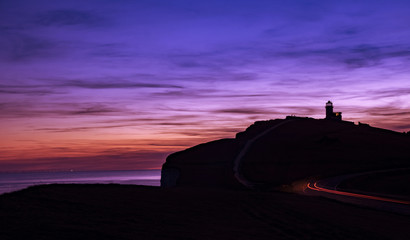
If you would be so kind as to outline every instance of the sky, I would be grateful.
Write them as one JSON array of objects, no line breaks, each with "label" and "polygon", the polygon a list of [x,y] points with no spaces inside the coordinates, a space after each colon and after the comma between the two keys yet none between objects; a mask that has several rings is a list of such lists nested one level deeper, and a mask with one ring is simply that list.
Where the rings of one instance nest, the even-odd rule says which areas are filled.
[{"label": "sky", "polygon": [[183,0],[74,0],[70,1],[40,0],[0,0],[0,172],[25,171],[112,170],[159,169],[168,154],[205,142],[222,138],[231,138],[255,121],[282,118],[291,115],[324,118],[325,102],[333,100],[335,111],[343,111],[343,119],[402,132],[410,130],[410,1],[353,1],[209,0],[205,1]]}]

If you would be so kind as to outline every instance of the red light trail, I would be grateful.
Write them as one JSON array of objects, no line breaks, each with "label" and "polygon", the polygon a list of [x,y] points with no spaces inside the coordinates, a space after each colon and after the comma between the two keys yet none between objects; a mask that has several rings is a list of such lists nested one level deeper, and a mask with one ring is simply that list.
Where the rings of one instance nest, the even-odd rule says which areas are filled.
[{"label": "red light trail", "polygon": [[324,192],[339,195],[354,197],[359,198],[363,198],[368,199],[381,201],[388,202],[397,203],[401,204],[410,205],[410,201],[400,200],[382,197],[368,195],[353,193],[341,191],[327,189],[322,187],[318,187],[316,181],[313,185],[313,187],[311,182],[310,181],[307,185],[308,188],[315,191]]}]

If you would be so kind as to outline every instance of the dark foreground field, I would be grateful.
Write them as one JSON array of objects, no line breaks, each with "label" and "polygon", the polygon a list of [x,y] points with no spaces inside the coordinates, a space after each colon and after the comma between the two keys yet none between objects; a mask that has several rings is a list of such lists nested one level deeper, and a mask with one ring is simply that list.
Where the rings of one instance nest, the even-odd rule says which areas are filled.
[{"label": "dark foreground field", "polygon": [[410,239],[410,217],[347,205],[321,198],[276,192],[256,192],[201,189],[163,189],[155,187],[148,187],[125,185],[49,185],[33,187],[22,191],[0,196],[0,239],[169,239],[372,239]]},{"label": "dark foreground field", "polygon": [[406,169],[391,171],[384,171],[361,175],[346,180],[341,183],[337,188],[351,192],[364,193],[372,193],[375,195],[390,197],[397,199],[401,199],[410,201],[410,169]]}]

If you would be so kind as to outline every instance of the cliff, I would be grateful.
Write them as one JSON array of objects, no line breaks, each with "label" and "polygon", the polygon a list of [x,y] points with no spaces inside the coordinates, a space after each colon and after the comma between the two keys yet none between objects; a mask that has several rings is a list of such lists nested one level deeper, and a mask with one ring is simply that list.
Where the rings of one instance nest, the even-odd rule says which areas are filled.
[{"label": "cliff", "polygon": [[243,132],[238,133],[234,139],[224,139],[198,145],[182,151],[174,153],[168,156],[162,168],[162,174],[161,185],[165,187],[178,186],[240,188],[249,183],[256,187],[267,188],[288,184],[298,180],[310,177],[322,177],[371,170],[410,167],[410,138],[408,134],[400,133],[363,124],[356,125],[352,122],[305,118],[288,117],[287,119],[280,119],[256,122]]}]

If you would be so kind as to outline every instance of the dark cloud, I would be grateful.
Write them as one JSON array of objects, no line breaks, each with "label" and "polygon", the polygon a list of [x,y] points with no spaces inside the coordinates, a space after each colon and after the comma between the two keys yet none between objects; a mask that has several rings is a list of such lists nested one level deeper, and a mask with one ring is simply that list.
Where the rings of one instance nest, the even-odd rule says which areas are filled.
[{"label": "dark cloud", "polygon": [[168,97],[175,98],[200,98],[215,97],[215,96],[218,92],[220,92],[214,89],[203,89],[199,90],[191,89],[182,89],[180,90],[167,90],[160,92],[152,93],[151,95],[155,97],[161,97],[170,98]]},{"label": "dark cloud", "polygon": [[337,35],[348,36],[352,36],[360,34],[363,31],[357,26],[345,26],[341,27],[337,27],[334,31],[335,34]]},{"label": "dark cloud", "polygon": [[361,118],[354,118],[357,120],[362,122],[365,119],[373,126],[379,127],[387,129],[392,129],[398,131],[407,131],[409,130],[407,122],[410,122],[410,112],[408,109],[400,107],[400,104],[395,104],[387,104],[382,106],[362,108],[360,110],[356,108],[344,108],[350,112],[355,113],[355,114],[359,113],[361,116]]},{"label": "dark cloud", "polygon": [[249,108],[231,108],[227,109],[219,109],[212,112],[215,113],[222,113],[237,114],[241,114],[248,115],[253,114],[251,115],[258,114],[264,114],[277,113],[279,112],[274,112],[266,110],[267,109]]},{"label": "dark cloud", "polygon": [[92,48],[89,52],[90,56],[107,58],[114,59],[112,58],[119,59],[123,58],[127,59],[131,58],[140,57],[140,55],[139,54],[135,52],[135,50],[130,49],[128,45],[119,43],[107,43],[105,44],[98,44],[92,47]]},{"label": "dark cloud", "polygon": [[197,115],[166,115],[166,116],[154,118],[150,117],[129,118],[124,118],[120,119],[110,120],[99,121],[98,123],[122,123],[126,122],[127,123],[150,122],[160,122],[166,120],[190,119],[198,117]]},{"label": "dark cloud", "polygon": [[375,108],[375,112],[370,112],[370,115],[377,116],[382,116],[393,117],[395,116],[399,117],[406,116],[410,117],[410,111],[392,111],[392,109]]},{"label": "dark cloud", "polygon": [[[366,45],[356,45],[351,47],[340,47],[324,48],[297,50],[290,50],[279,52],[278,55],[284,57],[297,58],[295,59],[306,58],[326,58],[334,61],[337,63],[344,63],[347,67],[352,68],[359,68],[377,66],[382,64],[383,60],[392,58],[401,57],[410,57],[410,52],[409,47],[405,46],[388,46]],[[401,59],[407,62],[409,60]]]},{"label": "dark cloud", "polygon": [[0,94],[11,94],[34,95],[38,95],[59,94],[66,93],[71,88],[99,89],[121,89],[144,88],[159,88],[182,89],[183,86],[164,83],[165,84],[159,83],[136,82],[113,79],[111,81],[105,80],[98,81],[92,80],[76,80],[54,79],[44,79],[39,81],[44,82],[42,83],[21,85],[0,85]]},{"label": "dark cloud", "polygon": [[0,40],[2,52],[0,55],[4,58],[9,61],[19,61],[32,59],[40,57],[48,57],[57,56],[60,51],[56,50],[57,46],[54,42],[44,39],[27,35],[11,33],[12,34],[5,34],[2,36],[0,36]]},{"label": "dark cloud", "polygon": [[151,83],[124,81],[118,81],[117,79],[113,79],[110,81],[102,81],[78,80],[60,80],[60,83],[57,84],[57,86],[85,88],[90,89],[111,89],[132,88],[184,88],[181,86],[171,84]]},{"label": "dark cloud", "polygon": [[[75,115],[79,116],[83,115],[87,116],[94,115],[94,116],[99,115],[114,115],[118,114],[125,115],[130,113],[128,110],[120,106],[116,106],[115,104],[105,103],[84,103],[78,104],[68,103],[65,103],[61,104],[55,104],[56,111],[58,114],[67,115]],[[59,107],[63,108],[59,111],[58,107]]]},{"label": "dark cloud", "polygon": [[55,94],[56,92],[52,90],[44,89],[25,89],[7,88],[2,88],[2,86],[0,86],[0,95],[3,94],[13,94],[32,95],[42,95]]},{"label": "dark cloud", "polygon": [[303,84],[307,84],[312,83],[312,80],[310,79],[303,79],[291,78],[288,78],[284,79],[279,79],[270,84],[273,86],[286,86],[295,87],[299,86]]},{"label": "dark cloud", "polygon": [[[281,72],[301,69],[300,64],[302,63],[308,66],[320,67],[327,66],[344,66],[348,68],[363,68],[383,66],[385,60],[389,60],[395,58],[400,58],[401,63],[410,62],[410,47],[402,44],[398,45],[389,44],[366,44],[354,43],[357,41],[342,43],[329,40],[322,40],[318,43],[314,42],[306,43],[295,41],[283,42],[268,41],[261,39],[252,42],[241,44],[236,44],[200,52],[185,52],[173,53],[166,56],[167,60],[171,62],[182,69],[186,68],[192,71],[206,70],[215,74],[210,79],[217,78],[224,81],[234,80],[235,81],[242,79],[246,81],[257,80],[260,74],[255,72],[247,73],[238,73],[238,70],[254,67],[265,69],[271,65],[274,67],[282,61],[292,61],[293,65],[285,65]],[[217,76],[224,76],[223,79]]]},{"label": "dark cloud", "polygon": [[322,112],[322,109],[318,107],[313,107],[305,106],[301,105],[303,106],[287,106],[279,108],[281,113],[287,113],[288,115],[293,114],[291,115],[304,116],[308,116],[320,113]]},{"label": "dark cloud", "polygon": [[108,107],[103,105],[97,105],[88,107],[85,108],[77,110],[79,111],[74,111],[69,114],[76,115],[100,115],[108,113],[114,113],[119,112],[118,109]]},{"label": "dark cloud", "polygon": [[[160,169],[167,155],[172,151],[129,151],[122,149],[108,149],[98,154],[79,157],[45,157],[41,158],[19,159],[16,161],[15,159],[5,160],[0,162],[0,169],[6,169],[11,172],[32,171],[48,171],[52,170],[57,171],[66,171],[71,169],[78,170],[127,170],[150,169]],[[68,150],[65,148],[64,152]],[[75,152],[72,148],[71,150]]]},{"label": "dark cloud", "polygon": [[55,87],[48,85],[41,84],[37,84],[11,85],[0,84],[0,95],[3,94],[18,94],[30,96],[31,95],[35,95],[39,96],[53,94],[58,94],[67,93],[67,91],[63,91],[62,89],[56,89]]},{"label": "dark cloud", "polygon": [[202,125],[201,123],[197,122],[171,122],[162,121],[152,124],[153,125],[171,126],[189,126]]},{"label": "dark cloud", "polygon": [[[408,132],[409,132],[410,128],[410,124],[401,124],[394,126],[397,127],[395,128],[403,131],[404,130]],[[408,120],[410,120],[409,118]]]},{"label": "dark cloud", "polygon": [[59,116],[63,117],[70,116],[86,117],[91,116],[122,115],[132,114],[127,109],[112,104],[94,103],[44,103],[36,102],[24,101],[22,102],[5,102],[0,105],[0,109],[2,112],[1,117],[5,118],[12,117],[26,118],[43,117],[54,117]]},{"label": "dark cloud", "polygon": [[241,129],[236,127],[228,128],[222,128],[214,127],[210,128],[202,127],[200,128],[178,129],[173,130],[169,130],[160,132],[162,134],[180,135],[184,136],[193,137],[200,137],[204,138],[209,137],[216,138],[220,137],[235,136],[233,135],[243,129]]},{"label": "dark cloud", "polygon": [[388,98],[392,97],[401,96],[410,95],[410,88],[409,88],[403,87],[405,88],[387,88],[385,89],[368,91],[368,94],[365,96],[370,99],[376,100],[384,98]]},{"label": "dark cloud", "polygon": [[123,124],[137,126],[143,125],[156,126],[196,126],[202,124],[200,115],[189,114],[171,115],[163,115],[160,117],[155,118],[149,117],[134,117],[128,118],[130,117],[124,118],[111,120],[97,121],[94,123],[103,125],[107,124],[111,125],[116,124]]},{"label": "dark cloud", "polygon": [[402,119],[406,116],[410,118],[410,110],[398,108],[394,106],[382,106],[380,107],[376,107],[366,108],[363,112],[371,116],[389,117],[397,116],[397,117]]},{"label": "dark cloud", "polygon": [[[342,63],[349,67],[357,67],[372,66],[380,62],[382,55],[377,52],[378,48],[367,46],[339,47],[319,46],[311,47],[300,44],[285,44],[285,46],[269,41],[257,41],[255,42],[238,45],[227,46],[200,52],[185,52],[173,53],[165,56],[165,59],[184,71],[196,72],[198,76],[205,71],[208,73],[208,81],[212,81],[216,79],[220,81],[236,81],[241,80],[246,81],[259,80],[260,74],[254,71],[246,73],[240,73],[242,69],[257,67],[263,69],[267,69],[270,65],[274,66],[282,61],[292,60],[294,65],[305,62],[309,65],[315,63],[321,65],[338,64]],[[281,71],[287,70],[292,71],[295,66],[291,67],[287,66],[288,69],[282,69]]]},{"label": "dark cloud", "polygon": [[187,88],[179,90],[167,90],[159,92],[149,94],[154,97],[177,98],[193,98],[197,99],[202,98],[209,98],[213,99],[220,98],[232,99],[234,98],[238,99],[245,98],[255,98],[270,97],[274,94],[280,95],[284,93],[258,93],[260,92],[253,93],[247,92],[249,93],[235,92],[231,92],[228,90],[223,91],[209,88],[197,89],[192,89]]},{"label": "dark cloud", "polygon": [[380,64],[382,59],[387,57],[387,55],[383,55],[381,51],[383,50],[379,47],[368,45],[359,45],[354,47],[348,51],[346,55],[345,53],[346,59],[345,57],[344,62],[348,67],[357,68],[376,66],[376,65]]},{"label": "dark cloud", "polygon": [[134,124],[121,124],[117,125],[106,125],[96,126],[78,127],[74,127],[64,128],[66,127],[58,128],[40,128],[34,130],[38,131],[55,132],[80,132],[93,130],[100,129],[109,129],[116,128],[131,127],[136,125]]},{"label": "dark cloud", "polygon": [[8,23],[6,22],[1,22],[0,25],[0,33],[4,34],[8,34],[12,32],[14,32],[23,31],[28,29],[28,26],[19,24]]},{"label": "dark cloud", "polygon": [[72,26],[76,25],[91,26],[95,26],[98,24],[100,24],[103,19],[100,17],[90,12],[70,9],[62,9],[58,10],[54,10],[45,12],[40,14],[35,18],[35,22],[41,25],[46,26]]},{"label": "dark cloud", "polygon": [[[179,121],[171,122],[167,122],[162,119],[161,121],[155,122],[137,122],[126,124],[118,124],[105,125],[93,124],[93,126],[76,127],[72,127],[50,128],[41,128],[35,129],[36,131],[57,132],[79,132],[90,131],[100,129],[104,129],[104,130],[108,129],[119,128],[127,128],[132,127],[139,126],[142,124],[153,127],[158,126],[173,126],[177,128],[177,127],[186,126],[191,126],[201,125],[200,123],[196,122],[177,122]],[[120,122],[122,121],[117,121]]]},{"label": "dark cloud", "polygon": [[198,63],[200,62],[194,61],[182,61],[177,63],[176,62],[177,66],[184,68],[195,68],[202,67],[205,65]]}]

